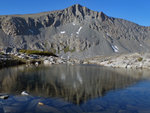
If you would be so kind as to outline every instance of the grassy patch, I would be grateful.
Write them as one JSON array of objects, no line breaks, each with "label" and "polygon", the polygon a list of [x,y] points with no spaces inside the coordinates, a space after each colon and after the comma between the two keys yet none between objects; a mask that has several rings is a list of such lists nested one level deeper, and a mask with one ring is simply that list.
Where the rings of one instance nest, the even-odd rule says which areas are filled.
[{"label": "grassy patch", "polygon": [[69,47],[68,45],[65,49],[64,47],[64,51],[65,53],[69,52]]},{"label": "grassy patch", "polygon": [[19,52],[28,54],[32,54],[46,56],[56,56],[54,53],[46,51],[42,51],[34,50],[20,50]]},{"label": "grassy patch", "polygon": [[75,52],[75,47],[72,51],[71,49],[70,52]]},{"label": "grassy patch", "polygon": [[4,55],[4,53],[2,52],[0,52],[0,55]]},{"label": "grassy patch", "polygon": [[51,47],[51,52],[55,54],[56,54],[56,49],[52,48]]},{"label": "grassy patch", "polygon": [[64,47],[64,51],[65,53],[70,52],[75,52],[75,48],[71,50],[68,45],[65,49]]},{"label": "grassy patch", "polygon": [[140,62],[144,59],[141,57],[139,57],[138,60]]}]

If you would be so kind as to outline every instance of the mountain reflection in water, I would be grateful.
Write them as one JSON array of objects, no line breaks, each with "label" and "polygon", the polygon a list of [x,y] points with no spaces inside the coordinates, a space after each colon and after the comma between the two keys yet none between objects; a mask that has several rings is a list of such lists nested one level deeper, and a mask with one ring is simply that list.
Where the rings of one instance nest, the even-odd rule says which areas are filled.
[{"label": "mountain reflection in water", "polygon": [[31,67],[27,68],[24,66],[14,67],[6,69],[1,69],[0,72],[0,93],[16,94],[20,94],[20,92],[25,91],[26,91],[30,94],[35,96],[50,97],[58,97],[62,98],[67,101],[77,104],[80,104],[90,99],[105,95],[108,91],[127,87],[138,82],[141,78],[141,74],[142,72],[127,70],[117,70],[113,71],[112,69],[96,66],[84,65],[77,65],[73,66],[67,65],[54,65],[47,67],[43,66],[37,67]]}]

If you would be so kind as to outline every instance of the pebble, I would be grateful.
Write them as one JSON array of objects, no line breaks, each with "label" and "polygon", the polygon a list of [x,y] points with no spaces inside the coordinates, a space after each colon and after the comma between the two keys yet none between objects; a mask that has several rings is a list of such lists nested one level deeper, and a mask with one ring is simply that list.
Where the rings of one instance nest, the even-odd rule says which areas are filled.
[{"label": "pebble", "polygon": [[38,106],[39,105],[43,106],[45,104],[41,102],[38,102]]}]

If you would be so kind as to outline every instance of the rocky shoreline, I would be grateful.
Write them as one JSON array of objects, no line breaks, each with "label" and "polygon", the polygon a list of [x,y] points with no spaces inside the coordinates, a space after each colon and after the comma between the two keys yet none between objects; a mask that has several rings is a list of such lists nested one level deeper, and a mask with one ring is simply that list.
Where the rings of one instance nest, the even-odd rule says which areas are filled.
[{"label": "rocky shoreline", "polygon": [[10,55],[6,54],[0,54],[0,68],[12,66],[23,64],[25,63],[21,61],[22,60],[12,58]]},{"label": "rocky shoreline", "polygon": [[24,53],[8,53],[2,54],[1,52],[0,57],[0,66],[1,68],[4,67],[16,65],[22,64],[26,64],[26,66],[33,65],[37,66],[41,64],[47,65],[58,64],[68,64],[72,65],[77,64],[94,64],[103,66],[116,68],[139,69],[150,69],[150,54],[148,53],[135,53],[125,54],[121,54],[110,56],[100,56],[93,58],[84,59],[82,60],[70,58],[66,58],[53,56],[46,56],[30,54],[31,55]]},{"label": "rocky shoreline", "polygon": [[58,64],[72,64],[70,65],[78,64],[82,64],[83,62],[83,60],[82,60],[67,58],[52,56],[47,56],[39,55],[31,54],[21,53],[17,52],[19,53],[4,53],[6,54],[2,53],[0,55],[0,68],[11,66],[23,64],[26,64],[26,66],[34,65],[37,66],[41,64],[47,65]]},{"label": "rocky shoreline", "polygon": [[148,53],[131,53],[129,54],[123,54],[117,55],[106,57],[100,57],[89,59],[88,58],[88,63],[91,64],[95,64],[104,66],[108,67],[121,68],[133,69],[131,68],[136,69],[150,69],[150,54]]}]

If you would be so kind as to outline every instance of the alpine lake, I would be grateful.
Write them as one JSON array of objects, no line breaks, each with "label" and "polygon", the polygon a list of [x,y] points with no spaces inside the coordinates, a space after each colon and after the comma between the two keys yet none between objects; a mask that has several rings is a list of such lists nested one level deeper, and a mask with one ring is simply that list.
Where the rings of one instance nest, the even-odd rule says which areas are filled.
[{"label": "alpine lake", "polygon": [[37,66],[39,67],[33,66],[27,67],[24,65],[19,66],[0,69],[0,95],[8,94],[8,98],[0,99],[0,113],[150,113],[150,71],[140,69],[136,70],[130,69],[112,68],[108,68],[100,66],[92,65],[63,65]]}]

